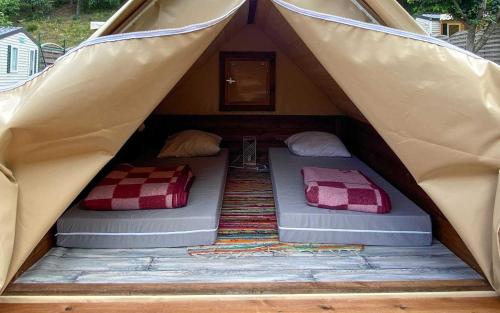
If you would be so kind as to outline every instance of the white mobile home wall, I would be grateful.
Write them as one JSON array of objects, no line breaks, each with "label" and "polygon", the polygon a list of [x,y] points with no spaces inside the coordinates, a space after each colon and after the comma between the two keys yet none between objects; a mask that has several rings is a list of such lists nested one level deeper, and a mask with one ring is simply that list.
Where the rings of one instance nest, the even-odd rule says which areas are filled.
[{"label": "white mobile home wall", "polygon": [[442,34],[441,33],[441,22],[438,20],[431,20],[420,18],[416,18],[416,22],[430,35],[434,36]]},{"label": "white mobile home wall", "polygon": [[[22,32],[18,32],[4,38],[0,39],[0,88],[14,84],[21,81],[25,80],[29,77],[30,55],[30,50],[36,50],[38,55],[40,53],[37,45],[27,35]],[[18,68],[17,72],[7,73],[7,55],[8,45],[18,48]]]}]

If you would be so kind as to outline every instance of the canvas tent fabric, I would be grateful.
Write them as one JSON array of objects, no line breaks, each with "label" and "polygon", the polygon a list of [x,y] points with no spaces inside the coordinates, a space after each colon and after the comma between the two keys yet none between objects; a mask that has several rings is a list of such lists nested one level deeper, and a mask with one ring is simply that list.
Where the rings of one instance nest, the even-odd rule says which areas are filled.
[{"label": "canvas tent fabric", "polygon": [[21,86],[0,93],[0,134],[1,190],[2,196],[0,207],[0,283],[3,289],[37,243],[88,182],[113,156],[187,70],[222,29],[242,1],[217,1],[223,9],[224,15],[206,15],[203,19],[206,23],[197,25],[194,29],[190,27],[132,34],[127,39],[120,36],[110,37],[104,40],[89,41],[57,61],[55,65]]},{"label": "canvas tent fabric", "polygon": [[[147,1],[130,1],[91,38],[30,81],[0,93],[0,287],[4,288],[41,238],[84,187],[111,158],[221,31],[244,1],[230,0],[175,0]],[[500,286],[500,139],[500,70],[499,66],[440,41],[424,36],[423,32],[395,1],[346,1],[344,6],[330,7],[331,1],[272,0],[273,4],[336,82],[402,160],[417,181],[448,218],[475,257],[491,284],[498,290]],[[358,10],[372,12],[377,23],[360,20]]]}]

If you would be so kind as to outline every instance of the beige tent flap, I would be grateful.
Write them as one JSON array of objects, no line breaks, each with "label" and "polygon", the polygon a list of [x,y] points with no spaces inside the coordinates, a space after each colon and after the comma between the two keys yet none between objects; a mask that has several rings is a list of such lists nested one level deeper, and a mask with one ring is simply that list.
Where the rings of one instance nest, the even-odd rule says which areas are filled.
[{"label": "beige tent flap", "polygon": [[234,12],[244,2],[231,0],[223,1],[218,0],[218,10],[205,11],[205,17],[198,11],[197,25],[165,30],[99,38],[89,41],[57,61],[53,67],[19,87],[0,93],[0,229],[0,285],[3,289],[37,243],[83,188],[111,158],[189,68],[223,28]]},{"label": "beige tent flap", "polygon": [[500,164],[500,66],[431,38],[372,25],[357,23],[317,14],[280,0],[274,0],[276,6],[309,48],[365,116],[378,131],[404,163],[422,188],[426,191],[450,221],[475,257],[490,281],[496,288],[500,288],[500,282],[497,278],[500,272],[498,237],[499,215],[497,184]]}]

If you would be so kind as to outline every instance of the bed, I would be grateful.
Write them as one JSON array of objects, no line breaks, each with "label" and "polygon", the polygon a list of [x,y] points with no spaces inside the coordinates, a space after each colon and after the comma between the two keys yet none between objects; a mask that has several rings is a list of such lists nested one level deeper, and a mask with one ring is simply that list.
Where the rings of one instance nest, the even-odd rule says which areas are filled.
[{"label": "bed", "polygon": [[[432,229],[430,216],[421,209],[387,181],[364,163],[355,157],[348,158],[336,157],[302,157],[291,154],[287,148],[269,148],[269,158],[274,194],[276,204],[280,242],[312,243],[355,244],[394,246],[417,246],[430,245],[432,241]],[[375,214],[341,210],[331,210],[312,207],[305,203],[304,184],[300,171],[303,166],[312,166],[345,169],[356,169],[361,171],[389,194],[393,208],[389,214]]]},{"label": "bed", "polygon": [[218,155],[209,157],[175,158],[169,158],[153,159],[136,163],[138,165],[168,166],[186,164],[190,165],[196,178],[191,188],[187,207],[175,209],[144,210],[134,211],[92,211],[81,208],[81,201],[69,209],[57,220],[57,245],[64,247],[87,248],[143,248],[191,246],[212,244],[216,239],[228,164],[228,151],[223,148]]}]

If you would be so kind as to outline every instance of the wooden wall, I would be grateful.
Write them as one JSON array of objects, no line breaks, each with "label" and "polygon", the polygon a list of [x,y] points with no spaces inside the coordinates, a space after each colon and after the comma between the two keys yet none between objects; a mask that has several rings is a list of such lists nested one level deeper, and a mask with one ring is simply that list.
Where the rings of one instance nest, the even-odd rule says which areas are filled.
[{"label": "wooden wall", "polygon": [[242,150],[242,136],[256,136],[258,143],[258,152],[262,155],[267,155],[268,148],[274,146],[284,146],[283,141],[288,137],[298,132],[309,130],[336,132],[337,123],[340,119],[334,116],[301,116],[295,115],[291,116],[257,115],[207,115],[203,116],[197,115],[178,116],[152,115],[145,123],[146,127],[144,133],[137,135],[143,137],[135,139],[135,145],[141,145],[136,150],[142,151],[153,150],[147,154],[155,155],[163,144],[167,136],[175,132],[190,129],[198,129],[219,134],[223,139],[221,146],[229,149],[234,156]]}]

